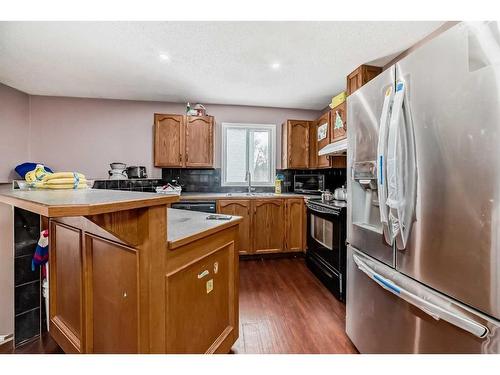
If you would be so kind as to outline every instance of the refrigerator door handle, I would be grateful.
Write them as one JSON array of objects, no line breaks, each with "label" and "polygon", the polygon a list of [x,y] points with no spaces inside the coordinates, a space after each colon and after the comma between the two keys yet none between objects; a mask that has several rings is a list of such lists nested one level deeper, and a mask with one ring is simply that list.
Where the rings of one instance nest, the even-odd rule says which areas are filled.
[{"label": "refrigerator door handle", "polygon": [[389,223],[389,209],[386,202],[387,198],[386,159],[388,128],[390,117],[390,113],[393,97],[393,86],[388,86],[384,95],[384,99],[380,121],[379,130],[377,152],[377,170],[379,207],[380,213],[380,218],[383,228],[384,238],[388,244],[392,245],[394,237],[393,237]]},{"label": "refrigerator door handle", "polygon": [[429,315],[437,320],[443,319],[445,321],[472,334],[477,337],[484,338],[489,334],[489,329],[485,326],[462,314],[450,310],[429,301],[407,290],[388,279],[382,276],[373,269],[357,255],[352,254],[354,261],[359,269],[383,288]]},{"label": "refrigerator door handle", "polygon": [[387,187],[388,193],[387,200],[387,204],[390,208],[389,215],[389,220],[393,237],[397,239],[397,248],[401,250],[405,249],[409,236],[415,208],[415,188],[416,176],[415,153],[412,124],[406,85],[403,81],[397,81],[390,121],[387,151]]}]

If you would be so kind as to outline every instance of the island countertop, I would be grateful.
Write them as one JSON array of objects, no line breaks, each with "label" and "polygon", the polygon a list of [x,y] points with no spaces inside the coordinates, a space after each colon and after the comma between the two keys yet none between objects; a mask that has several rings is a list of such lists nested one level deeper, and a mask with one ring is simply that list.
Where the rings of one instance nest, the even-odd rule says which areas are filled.
[{"label": "island countertop", "polygon": [[232,216],[230,220],[207,220],[207,217],[211,214],[186,210],[172,209],[167,209],[167,233],[169,249],[173,249],[222,230],[235,225],[242,221],[241,216]]},{"label": "island countertop", "polygon": [[156,206],[169,204],[178,200],[178,196],[171,196],[139,192],[112,190],[89,189],[71,190],[14,190],[10,184],[0,185],[0,202],[12,205],[48,217],[81,216],[93,215],[139,208]]}]

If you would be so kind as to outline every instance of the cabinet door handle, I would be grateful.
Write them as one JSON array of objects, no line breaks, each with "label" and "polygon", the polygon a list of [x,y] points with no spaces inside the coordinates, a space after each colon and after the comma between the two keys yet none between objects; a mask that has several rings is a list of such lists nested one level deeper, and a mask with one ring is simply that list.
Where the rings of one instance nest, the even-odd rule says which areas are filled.
[{"label": "cabinet door handle", "polygon": [[182,162],[182,155],[183,154],[179,153],[179,161]]},{"label": "cabinet door handle", "polygon": [[186,153],[185,157],[185,161],[188,162],[188,154]]}]

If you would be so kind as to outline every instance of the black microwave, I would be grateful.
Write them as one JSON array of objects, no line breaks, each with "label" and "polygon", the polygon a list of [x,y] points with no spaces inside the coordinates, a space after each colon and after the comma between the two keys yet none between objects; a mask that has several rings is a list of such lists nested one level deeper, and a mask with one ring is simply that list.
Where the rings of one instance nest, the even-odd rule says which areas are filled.
[{"label": "black microwave", "polygon": [[293,187],[295,192],[299,193],[316,194],[321,194],[322,191],[324,191],[325,183],[324,185],[325,176],[322,174],[311,174],[305,175],[294,175],[294,183]]}]

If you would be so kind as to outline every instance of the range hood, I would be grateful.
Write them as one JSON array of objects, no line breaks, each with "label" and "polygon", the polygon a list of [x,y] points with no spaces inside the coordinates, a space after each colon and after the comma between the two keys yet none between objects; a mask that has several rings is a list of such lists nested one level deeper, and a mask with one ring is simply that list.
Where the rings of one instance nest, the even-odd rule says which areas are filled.
[{"label": "range hood", "polygon": [[318,153],[319,156],[330,155],[345,155],[347,152],[347,138],[345,138],[345,139],[331,143],[322,148]]}]

